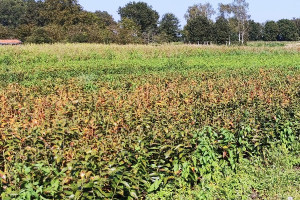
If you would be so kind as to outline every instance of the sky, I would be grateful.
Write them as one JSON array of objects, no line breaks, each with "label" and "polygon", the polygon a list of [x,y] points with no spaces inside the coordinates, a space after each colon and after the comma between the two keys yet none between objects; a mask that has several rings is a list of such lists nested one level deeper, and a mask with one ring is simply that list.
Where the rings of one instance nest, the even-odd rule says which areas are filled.
[{"label": "sky", "polygon": [[[249,6],[249,14],[251,15],[251,19],[262,23],[268,20],[274,20],[276,21],[283,18],[288,19],[292,19],[293,17],[300,18],[300,0],[248,0]],[[179,19],[182,26],[184,26],[186,23],[184,16],[189,6],[191,6],[197,3],[204,3],[208,2],[212,4],[217,11],[218,3],[230,3],[234,0],[212,0],[208,1],[200,0],[142,0],[152,6],[153,9],[157,11],[161,16],[166,13],[170,12],[175,14]],[[125,6],[125,5],[132,0],[78,0],[85,10],[89,11],[93,11],[97,10],[106,11],[113,16],[116,21],[121,20],[117,12],[119,7]]]}]

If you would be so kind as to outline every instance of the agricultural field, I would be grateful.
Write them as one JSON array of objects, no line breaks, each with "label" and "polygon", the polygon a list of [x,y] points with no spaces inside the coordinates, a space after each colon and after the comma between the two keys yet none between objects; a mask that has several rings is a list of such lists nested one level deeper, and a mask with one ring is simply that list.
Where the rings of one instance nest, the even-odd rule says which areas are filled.
[{"label": "agricultural field", "polygon": [[300,141],[300,46],[273,46],[257,45],[241,47],[177,45],[144,46],[137,45],[55,44],[53,45],[32,45],[0,47],[0,192],[2,200],[11,199],[286,199],[290,197],[300,200]]}]

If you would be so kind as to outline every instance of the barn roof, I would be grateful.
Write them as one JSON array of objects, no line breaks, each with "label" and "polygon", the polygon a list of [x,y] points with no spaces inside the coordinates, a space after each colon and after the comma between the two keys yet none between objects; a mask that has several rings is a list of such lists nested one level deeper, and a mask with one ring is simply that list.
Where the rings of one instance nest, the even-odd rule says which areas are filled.
[{"label": "barn roof", "polygon": [[0,45],[16,45],[21,44],[23,43],[19,40],[15,39],[8,39],[10,40],[3,39],[5,40],[0,39]]}]

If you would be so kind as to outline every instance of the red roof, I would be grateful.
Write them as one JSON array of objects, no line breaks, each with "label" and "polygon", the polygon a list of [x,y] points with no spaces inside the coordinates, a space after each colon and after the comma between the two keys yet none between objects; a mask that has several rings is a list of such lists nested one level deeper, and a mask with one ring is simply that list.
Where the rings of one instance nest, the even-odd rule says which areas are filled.
[{"label": "red roof", "polygon": [[7,40],[0,40],[0,44],[11,44],[12,45],[17,44],[21,44],[23,43],[19,40],[15,39],[11,39]]}]

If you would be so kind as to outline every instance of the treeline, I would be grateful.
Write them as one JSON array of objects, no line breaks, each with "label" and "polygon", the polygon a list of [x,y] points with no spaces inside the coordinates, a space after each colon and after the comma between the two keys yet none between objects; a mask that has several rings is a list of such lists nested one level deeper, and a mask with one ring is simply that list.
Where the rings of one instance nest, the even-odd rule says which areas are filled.
[{"label": "treeline", "polygon": [[[182,41],[186,43],[199,43],[203,44],[212,43],[223,44],[238,43],[243,44],[250,40],[251,41],[263,40],[268,41],[288,41],[299,40],[300,30],[300,19],[282,19],[277,22],[273,21],[269,21],[263,24],[258,23],[250,19],[248,12],[249,4],[244,0],[235,0],[230,4],[220,4],[216,11],[211,4],[197,4],[189,7],[185,15],[187,23],[181,30],[179,20],[173,13],[166,13],[160,18],[159,14],[149,4],[142,2],[131,2],[118,9],[121,20],[116,22],[110,14],[105,11],[88,12],[84,10],[77,0],[0,0],[0,38],[17,38],[25,42],[36,43],[74,42],[79,43],[87,42],[94,43],[113,43],[124,44],[133,43],[142,44],[156,42],[154,43],[177,42]],[[217,16],[215,20],[211,17]]]}]

